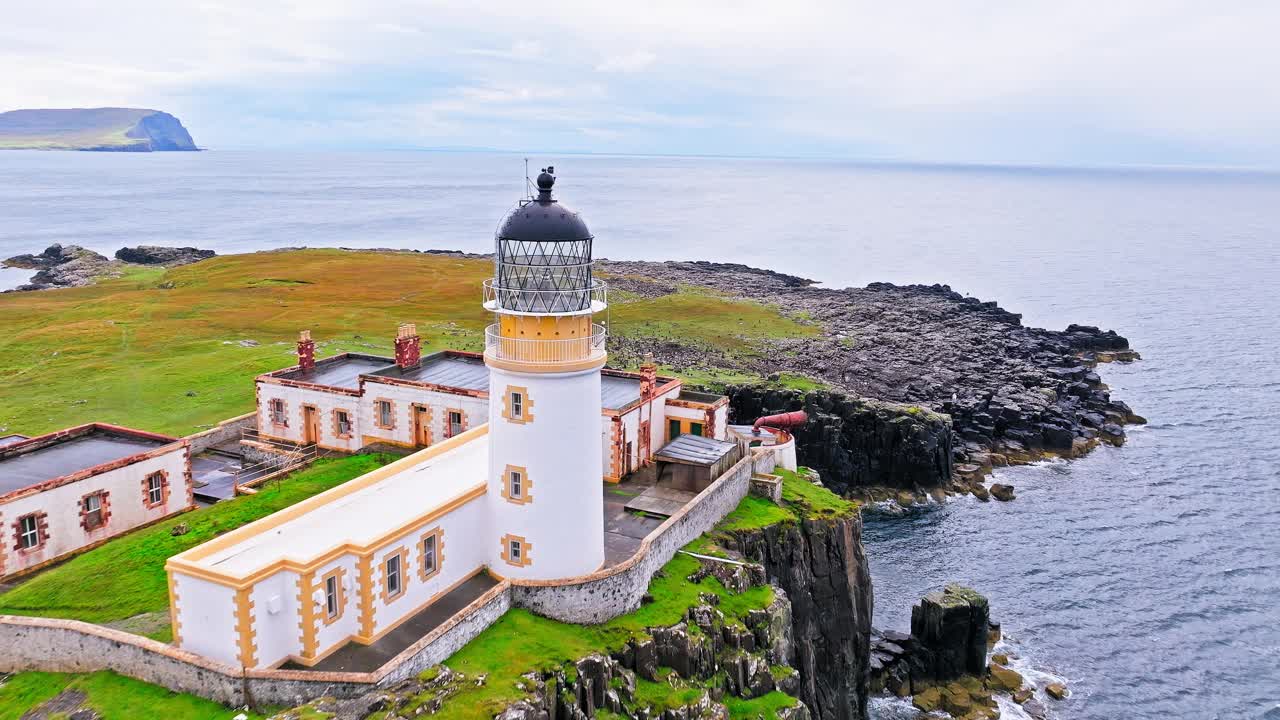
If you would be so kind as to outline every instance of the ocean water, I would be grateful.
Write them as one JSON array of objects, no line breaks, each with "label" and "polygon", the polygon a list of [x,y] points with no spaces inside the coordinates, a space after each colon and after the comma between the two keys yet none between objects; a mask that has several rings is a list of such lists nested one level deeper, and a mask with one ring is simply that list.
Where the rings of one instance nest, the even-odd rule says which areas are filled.
[{"label": "ocean water", "polygon": [[[1052,707],[1059,718],[1261,718],[1280,703],[1280,298],[1280,176],[1254,173],[1148,170],[1107,171],[875,165],[773,160],[572,156],[530,160],[558,166],[558,195],[585,214],[597,236],[597,255],[616,258],[725,260],[795,273],[838,287],[878,281],[942,283],[1024,314],[1026,323],[1058,329],[1073,321],[1117,329],[1144,355],[1142,362],[1101,368],[1114,393],[1150,420],[1123,448],[1099,450],[1084,460],[1004,470],[997,477],[1016,486],[1019,498],[1010,505],[961,500],[896,517],[869,517],[866,538],[876,590],[876,625],[905,630],[911,605],[921,594],[950,580],[964,581],[987,593],[1023,668],[1066,678],[1074,696]],[[0,257],[74,242],[109,254],[125,244],[191,245],[228,252],[290,246],[409,247],[488,251],[496,223],[523,191],[523,159],[518,155],[427,153],[230,153],[120,154],[0,152]],[[4,272],[0,285],[21,283],[26,273]]]}]

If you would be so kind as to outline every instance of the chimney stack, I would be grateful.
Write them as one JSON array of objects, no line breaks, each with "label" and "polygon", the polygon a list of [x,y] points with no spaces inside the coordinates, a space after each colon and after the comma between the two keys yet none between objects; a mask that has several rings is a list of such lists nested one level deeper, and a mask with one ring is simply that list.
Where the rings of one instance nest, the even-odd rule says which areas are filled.
[{"label": "chimney stack", "polygon": [[421,362],[420,338],[416,332],[416,325],[409,323],[399,325],[395,342],[395,361],[400,368],[405,369],[417,367]]},{"label": "chimney stack", "polygon": [[298,365],[304,371],[309,371],[315,368],[315,344],[311,337],[311,332],[307,330],[300,331],[297,347]]},{"label": "chimney stack", "polygon": [[657,367],[652,353],[648,352],[644,354],[642,365],[640,367],[641,382],[640,387],[641,398],[648,399],[652,397],[656,389],[657,383],[657,379],[656,375]]}]

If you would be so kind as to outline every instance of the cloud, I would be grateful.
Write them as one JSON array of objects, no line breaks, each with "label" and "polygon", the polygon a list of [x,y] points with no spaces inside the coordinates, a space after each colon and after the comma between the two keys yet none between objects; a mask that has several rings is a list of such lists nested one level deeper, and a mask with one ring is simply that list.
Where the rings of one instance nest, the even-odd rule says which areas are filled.
[{"label": "cloud", "polygon": [[612,56],[595,66],[598,72],[609,73],[632,73],[639,72],[649,67],[656,61],[657,57],[654,53],[646,51],[636,51],[628,54]]},{"label": "cloud", "polygon": [[[0,108],[109,105],[159,106],[180,116],[203,145],[246,148],[283,142],[331,147],[477,146],[623,152],[771,154],[896,157],[913,160],[1078,163],[1186,162],[1280,166],[1280,53],[1273,52],[1273,29],[1280,26],[1280,4],[1158,0],[995,3],[918,2],[714,0],[703,2],[600,3],[577,0],[458,2],[451,0],[318,0],[272,3],[227,0],[172,4],[159,16],[142,0],[59,0],[8,7],[0,35]],[[282,128],[278,135],[244,129]]]}]

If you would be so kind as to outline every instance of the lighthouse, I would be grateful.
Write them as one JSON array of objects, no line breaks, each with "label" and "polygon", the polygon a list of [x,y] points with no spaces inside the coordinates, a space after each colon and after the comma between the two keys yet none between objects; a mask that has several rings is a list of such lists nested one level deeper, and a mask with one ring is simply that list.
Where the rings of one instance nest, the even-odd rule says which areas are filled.
[{"label": "lighthouse", "polygon": [[593,318],[607,307],[605,283],[592,278],[592,236],[582,217],[553,198],[554,168],[548,167],[536,177],[537,196],[523,201],[504,218],[495,234],[495,277],[484,282],[484,307],[496,316],[486,331],[484,360],[489,372],[489,464],[488,487],[491,569],[513,579],[549,580],[592,573],[604,564],[601,416],[601,370],[606,360],[606,329]]}]

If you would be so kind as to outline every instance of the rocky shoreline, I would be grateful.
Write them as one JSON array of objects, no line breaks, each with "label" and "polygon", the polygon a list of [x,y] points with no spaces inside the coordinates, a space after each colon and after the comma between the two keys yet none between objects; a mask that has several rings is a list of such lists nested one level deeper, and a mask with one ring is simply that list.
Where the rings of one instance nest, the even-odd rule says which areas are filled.
[{"label": "rocky shoreline", "polygon": [[[734,297],[772,304],[793,317],[817,324],[824,331],[817,337],[764,341],[750,357],[734,357],[668,341],[625,339],[610,351],[625,357],[652,352],[659,361],[677,370],[704,367],[737,369],[777,379],[779,373],[797,373],[821,382],[828,390],[810,392],[730,388],[735,422],[750,421],[759,415],[805,408],[812,420],[797,433],[801,463],[819,469],[828,485],[843,492],[873,487],[922,492],[938,487],[990,495],[980,480],[992,467],[1030,462],[1049,456],[1079,457],[1100,443],[1123,444],[1126,424],[1146,422],[1123,402],[1114,399],[1094,368],[1100,362],[1137,360],[1140,356],[1114,331],[1074,324],[1061,331],[1025,327],[1019,315],[943,286],[872,284],[864,288],[827,289],[801,278],[733,263],[601,261],[600,270],[619,278],[629,291],[651,296],[673,292],[681,285],[703,286]],[[1012,500],[1013,490],[997,491]]]},{"label": "rocky shoreline", "polygon": [[38,254],[24,254],[11,257],[0,263],[0,267],[37,270],[28,283],[4,292],[28,291],[85,286],[102,279],[120,277],[126,265],[135,265],[175,267],[214,257],[216,252],[188,247],[142,246],[120,248],[115,254],[115,261],[78,245],[53,244]]}]

